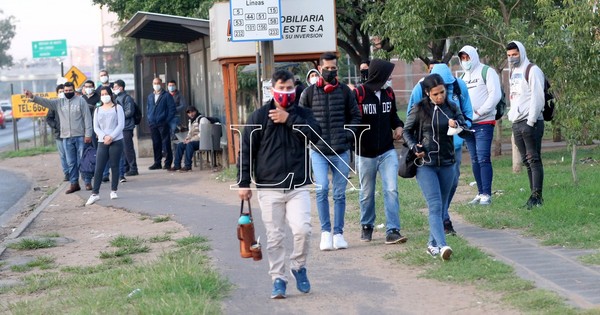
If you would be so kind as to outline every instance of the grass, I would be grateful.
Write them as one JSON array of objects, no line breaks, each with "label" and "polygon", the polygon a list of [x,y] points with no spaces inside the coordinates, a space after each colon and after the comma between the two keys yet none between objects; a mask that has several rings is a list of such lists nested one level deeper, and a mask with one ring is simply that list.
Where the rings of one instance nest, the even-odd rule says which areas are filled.
[{"label": "grass", "polygon": [[41,235],[40,236],[48,238],[56,238],[60,237],[60,234],[57,232],[49,232]]},{"label": "grass", "polygon": [[148,241],[152,243],[157,243],[171,241],[172,239],[170,235],[164,234],[165,235],[154,236],[149,238]]},{"label": "grass", "polygon": [[19,250],[30,250],[55,247],[56,245],[56,241],[51,239],[30,239],[24,238],[26,239],[22,239],[18,242],[7,245],[8,248]]},{"label": "grass", "polygon": [[37,267],[41,270],[45,270],[54,268],[57,266],[53,263],[55,262],[55,258],[50,256],[39,256],[34,260],[22,265],[13,265],[10,269],[15,272],[26,272],[31,270]]},{"label": "grass", "polygon": [[580,261],[584,263],[589,265],[593,265],[600,266],[600,253],[594,253],[596,254],[583,255],[579,257],[578,257]]},{"label": "grass", "polygon": [[152,218],[153,223],[158,223],[170,221],[172,219],[168,216],[157,216]]},{"label": "grass", "polygon": [[[10,289],[11,293],[29,296],[26,300],[8,305],[6,309],[0,308],[0,312],[15,314],[194,314],[221,314],[220,300],[231,290],[231,284],[212,269],[205,252],[195,247],[203,238],[191,238],[181,242],[187,244],[185,248],[163,254],[155,262],[136,265],[124,260],[113,260],[94,267],[77,267],[63,268],[62,272],[49,272],[27,276],[23,279],[24,285]],[[139,289],[138,293],[130,295],[135,289]],[[131,241],[122,238],[123,244]]]},{"label": "grass", "polygon": [[137,237],[130,237],[123,235],[119,235],[113,239],[109,242],[111,246],[119,248],[114,251],[101,251],[99,257],[102,259],[108,259],[122,257],[139,253],[144,253],[150,251],[150,247],[146,245],[143,245],[144,240]]},{"label": "grass", "polygon": [[8,151],[0,153],[0,159],[13,158],[33,156],[57,151],[56,146],[52,145],[47,146],[28,148],[17,151]]}]

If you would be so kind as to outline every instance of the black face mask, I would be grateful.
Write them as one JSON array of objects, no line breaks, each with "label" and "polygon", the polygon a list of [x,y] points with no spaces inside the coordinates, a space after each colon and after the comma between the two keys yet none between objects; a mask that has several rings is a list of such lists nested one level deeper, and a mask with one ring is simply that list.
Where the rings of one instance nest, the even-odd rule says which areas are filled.
[{"label": "black face mask", "polygon": [[68,93],[64,93],[64,96],[68,99],[70,99],[74,97],[75,93],[74,92],[70,92]]},{"label": "black face mask", "polygon": [[323,69],[321,74],[324,80],[329,83],[333,83],[335,79],[337,76],[337,70],[327,70]]},{"label": "black face mask", "polygon": [[365,83],[368,79],[368,69],[362,69],[364,70],[360,70],[361,76],[361,83]]}]

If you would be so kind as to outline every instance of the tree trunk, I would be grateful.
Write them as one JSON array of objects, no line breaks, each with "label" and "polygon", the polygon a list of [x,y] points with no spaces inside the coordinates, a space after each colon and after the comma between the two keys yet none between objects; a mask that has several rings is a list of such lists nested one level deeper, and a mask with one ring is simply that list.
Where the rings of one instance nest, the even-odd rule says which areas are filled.
[{"label": "tree trunk", "polygon": [[514,138],[514,134],[512,135],[511,135],[512,155],[512,169],[513,173],[519,173],[521,172],[522,164],[520,154],[517,147],[516,147]]},{"label": "tree trunk", "polygon": [[556,125],[552,124],[553,138],[553,142],[559,142],[563,140],[561,130],[559,126],[554,126]]},{"label": "tree trunk", "polygon": [[577,145],[575,144],[573,144],[572,148],[571,167],[572,175],[574,183],[576,186],[578,184],[578,180],[576,170],[577,152]]},{"label": "tree trunk", "polygon": [[494,156],[501,156],[502,154],[502,134],[503,128],[502,123],[502,119],[501,119],[499,120],[498,120],[496,125],[497,129],[495,133],[494,140]]}]

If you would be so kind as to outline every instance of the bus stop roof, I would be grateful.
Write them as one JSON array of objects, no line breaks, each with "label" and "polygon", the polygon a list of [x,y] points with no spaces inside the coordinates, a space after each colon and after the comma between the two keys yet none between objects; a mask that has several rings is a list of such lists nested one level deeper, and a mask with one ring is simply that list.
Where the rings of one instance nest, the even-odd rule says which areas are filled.
[{"label": "bus stop roof", "polygon": [[182,43],[187,44],[205,36],[209,36],[209,20],[154,13],[139,11],[130,19],[120,31],[124,36],[134,38],[156,40],[160,41]]}]

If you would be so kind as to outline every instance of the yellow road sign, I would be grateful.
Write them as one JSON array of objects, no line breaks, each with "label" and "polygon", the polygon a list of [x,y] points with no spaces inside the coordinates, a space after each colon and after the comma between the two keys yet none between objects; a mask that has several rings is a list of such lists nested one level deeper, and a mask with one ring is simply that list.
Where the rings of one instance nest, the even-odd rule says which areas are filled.
[{"label": "yellow road sign", "polygon": [[[13,117],[16,118],[43,117],[47,116],[48,109],[38,104],[32,102],[23,94],[16,94],[11,96]],[[41,93],[34,93],[34,95],[46,98],[52,99],[57,98],[57,92],[43,92]]]},{"label": "yellow road sign", "polygon": [[81,87],[82,87],[84,83],[87,79],[86,75],[81,72],[77,67],[73,66],[65,73],[64,77],[68,82],[72,82],[74,85],[76,90],[77,89]]}]

